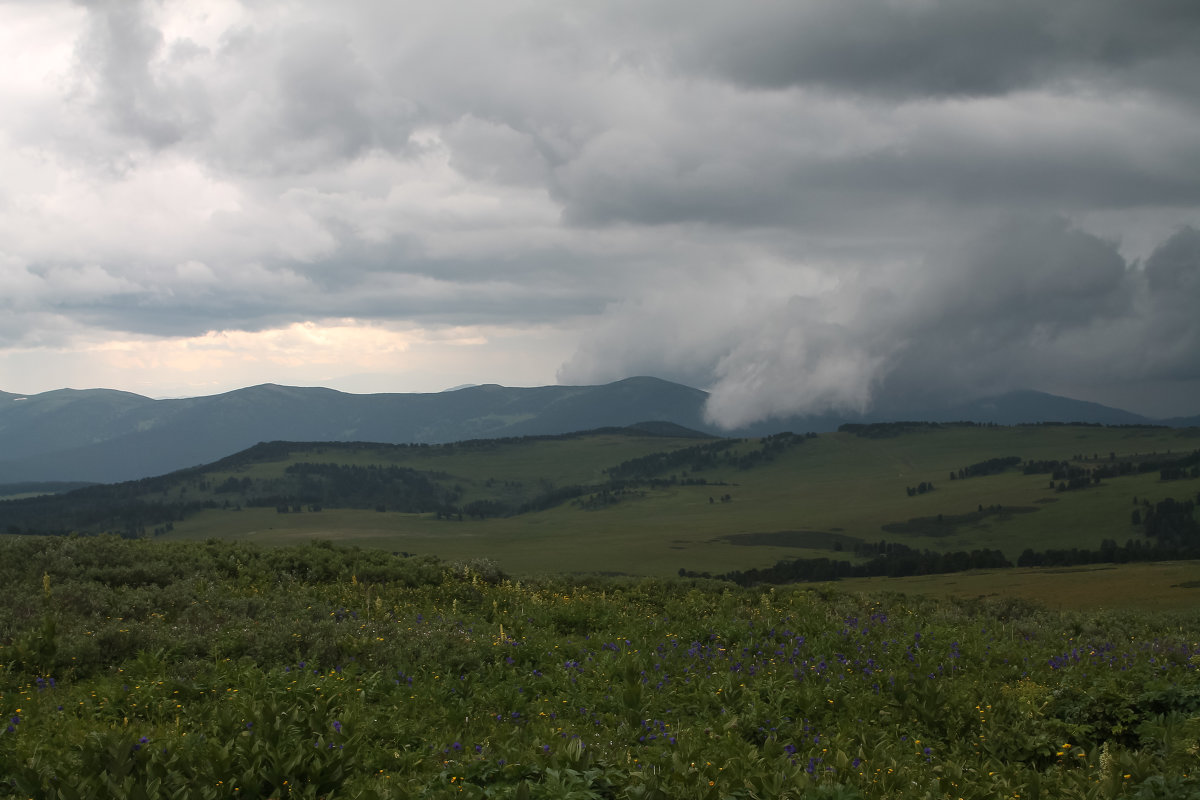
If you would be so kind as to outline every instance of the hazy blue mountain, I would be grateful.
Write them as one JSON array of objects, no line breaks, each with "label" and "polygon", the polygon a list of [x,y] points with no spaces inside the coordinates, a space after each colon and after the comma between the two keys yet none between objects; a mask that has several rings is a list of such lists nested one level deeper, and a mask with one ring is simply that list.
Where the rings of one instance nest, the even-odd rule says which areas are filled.
[{"label": "hazy blue mountain", "polygon": [[440,443],[469,439],[551,434],[651,422],[666,423],[706,433],[755,437],[785,430],[798,432],[835,430],[842,423],[905,419],[935,421],[971,420],[1004,424],[1045,421],[1139,424],[1149,421],[1129,412],[1037,392],[1014,392],[961,405],[928,409],[880,409],[868,415],[826,415],[769,420],[737,431],[720,431],[705,421],[703,413],[707,392],[651,377],[637,377],[598,386],[552,386],[525,388],[482,385],[435,393],[349,394],[328,389],[261,385],[206,397],[158,400],[116,390],[58,390],[34,395],[0,394],[0,484],[33,481],[118,481],[150,476],[216,460],[262,441],[354,441]]},{"label": "hazy blue mountain", "polygon": [[1004,425],[1046,422],[1079,423],[1113,425],[1165,424],[1174,427],[1186,427],[1200,423],[1196,417],[1165,421],[1153,420],[1137,414],[1091,402],[1076,400],[1031,390],[1023,390],[952,404],[918,407],[881,405],[864,414],[849,413],[791,417],[758,423],[741,431],[740,435],[764,435],[782,430],[822,432],[835,429],[843,423],[863,423],[897,421],[955,422],[966,421]]},{"label": "hazy blue mountain", "polygon": [[348,394],[328,389],[261,385],[212,396],[186,399],[154,400],[125,392],[60,390],[31,396],[9,395],[0,398],[0,483],[49,480],[114,482],[159,474],[212,461],[262,441],[355,441],[439,443],[469,439],[558,433],[660,420],[695,429],[705,428],[702,413],[706,392],[653,378],[633,378],[601,386],[559,386],[516,388],[487,385],[429,394]]},{"label": "hazy blue mountain", "polygon": [[1010,392],[951,406],[921,418],[931,421],[949,421],[966,420],[1007,425],[1047,421],[1089,423],[1109,425],[1150,424],[1154,421],[1137,414],[1091,402],[1071,399],[1036,391],[1026,390]]},{"label": "hazy blue mountain", "polygon": [[105,389],[83,390],[60,389],[30,396],[3,393],[0,397],[0,457],[6,460],[42,454],[108,440],[153,420],[159,408],[156,401],[131,393]]}]

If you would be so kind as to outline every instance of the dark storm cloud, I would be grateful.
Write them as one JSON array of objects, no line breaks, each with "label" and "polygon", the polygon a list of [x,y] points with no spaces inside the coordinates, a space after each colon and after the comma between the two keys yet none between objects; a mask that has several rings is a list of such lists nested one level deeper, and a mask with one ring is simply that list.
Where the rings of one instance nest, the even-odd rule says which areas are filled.
[{"label": "dark storm cloud", "polygon": [[1141,361],[1142,371],[1147,377],[1200,379],[1200,232],[1191,227],[1184,227],[1156,249],[1147,260],[1145,267],[1149,296],[1147,313],[1149,333],[1144,344]]},{"label": "dark storm cloud", "polygon": [[1099,359],[1129,358],[1124,346],[1116,353],[1105,339],[1104,330],[1136,322],[1136,296],[1141,276],[1128,266],[1112,244],[1070,227],[1062,219],[1023,219],[1011,221],[934,257],[936,261],[923,271],[900,319],[894,321],[890,329],[906,342],[881,375],[881,395],[915,405],[940,400],[955,400],[1031,385],[1042,385],[1050,378],[1069,379],[1071,370],[1093,371]]},{"label": "dark storm cloud", "polygon": [[1013,219],[938,257],[942,262],[924,274],[923,288],[918,294],[917,316],[932,320],[946,332],[970,326],[995,330],[995,340],[1008,339],[1022,329],[1036,328],[1050,332],[1124,314],[1132,303],[1126,265],[1113,244],[1071,227],[1063,219]]},{"label": "dark storm cloud", "polygon": [[1200,300],[1200,232],[1189,226],[1185,226],[1157,248],[1146,261],[1146,271],[1150,290],[1164,301],[1188,305]]},{"label": "dark storm cloud", "polygon": [[[654,116],[636,131],[611,130],[590,138],[555,173],[554,187],[564,202],[567,220],[580,224],[700,222],[731,225],[836,225],[840,219],[887,216],[888,207],[912,201],[947,208],[1039,207],[1050,213],[1086,208],[1200,203],[1200,140],[1186,133],[1195,122],[1195,112],[1172,104],[1197,100],[1197,83],[1180,77],[1200,73],[1200,5],[1178,2],[910,2],[829,2],[689,5],[689,28],[665,37],[651,11],[630,10],[636,41],[666,64],[663,74],[686,81],[664,96],[674,125],[657,125]],[[702,76],[779,91],[775,94],[728,92],[687,82]],[[1166,94],[1166,100],[1145,100],[1145,92]]]},{"label": "dark storm cloud", "polygon": [[739,307],[728,303],[720,325],[693,306],[687,289],[680,289],[674,308],[666,297],[661,303],[614,310],[624,316],[602,332],[603,342],[589,342],[563,374],[567,377],[610,354],[637,353],[639,341],[655,343],[622,363],[659,368],[655,355],[690,367],[697,384],[713,386],[709,412],[715,421],[734,427],[765,417],[825,411],[920,410],[1014,389],[1041,386],[1062,390],[1109,381],[1188,381],[1200,373],[1200,233],[1184,227],[1156,249],[1144,267],[1124,260],[1113,243],[1079,230],[1060,218],[1020,216],[947,247],[919,263],[902,265],[885,280],[858,279],[813,298],[763,295]]},{"label": "dark storm cloud", "polygon": [[974,240],[938,268],[927,273],[920,299],[912,305],[906,346],[887,376],[883,391],[917,395],[931,391],[961,396],[1035,385],[1084,385],[1100,376],[1132,380],[1188,379],[1200,376],[1200,235],[1190,227],[1182,228],[1157,247],[1143,266],[1125,262],[1111,243],[1069,227],[1060,220],[1035,220],[1007,225]]},{"label": "dark storm cloud", "polygon": [[982,0],[918,0],[880,3],[875,0],[820,0],[816,2],[759,5],[749,14],[742,5],[709,4],[699,13],[701,35],[681,40],[678,51],[684,64],[749,85],[776,88],[817,84],[836,91],[917,97],[997,95],[1046,84],[1082,79],[1145,84],[1147,77],[1156,77],[1158,87],[1173,93],[1184,85],[1170,74],[1197,64],[1196,31],[1200,23],[1200,7],[1188,0],[1065,0],[1049,3],[1038,0],[1015,0],[999,3]]},{"label": "dark storm cloud", "polygon": [[[730,101],[740,115],[733,120],[715,119],[697,103],[678,111],[690,123],[656,136],[610,133],[589,142],[573,160],[555,171],[555,187],[564,203],[567,220],[580,224],[701,222],[720,225],[755,226],[860,227],[864,220],[875,226],[908,207],[923,206],[944,212],[1038,209],[1051,213],[1097,208],[1131,208],[1148,204],[1193,205],[1200,203],[1200,138],[1187,134],[1196,116],[1137,102],[1123,113],[1105,104],[1047,95],[1014,107],[993,100],[977,106],[954,104],[937,108],[894,107],[871,101],[849,109],[821,98],[796,99],[788,114],[779,114],[769,100]],[[809,121],[805,111],[826,112],[823,121]]]}]

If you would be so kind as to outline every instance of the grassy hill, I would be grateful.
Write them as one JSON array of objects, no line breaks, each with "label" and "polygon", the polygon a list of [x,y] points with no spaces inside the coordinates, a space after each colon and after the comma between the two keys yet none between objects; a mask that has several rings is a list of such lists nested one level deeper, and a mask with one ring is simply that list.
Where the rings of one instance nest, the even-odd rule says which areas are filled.
[{"label": "grassy hill", "polygon": [[[684,569],[712,573],[769,565],[781,559],[808,557],[846,558],[855,543],[889,539],[914,548],[944,551],[995,547],[1015,561],[1025,548],[1097,548],[1102,540],[1141,538],[1140,528],[1130,522],[1134,498],[1191,497],[1200,487],[1200,481],[1162,482],[1158,471],[1105,480],[1095,487],[1062,493],[1050,487],[1050,476],[1010,470],[1001,474],[951,481],[948,473],[991,458],[1015,455],[1025,460],[1066,460],[1088,468],[1115,461],[1141,461],[1185,453],[1200,445],[1197,432],[1141,428],[940,426],[922,428],[894,437],[872,438],[846,433],[822,434],[785,449],[772,461],[745,468],[732,463],[693,469],[664,470],[649,476],[662,482],[637,484],[607,504],[588,503],[598,492],[541,511],[483,519],[439,520],[434,514],[350,509],[281,514],[274,508],[206,511],[176,525],[171,538],[244,537],[275,544],[321,538],[452,558],[487,557],[513,573],[596,572],[665,575]],[[640,453],[696,447],[696,443],[603,435],[556,441],[521,440],[487,445],[398,451],[394,463],[449,475],[445,482],[465,486],[464,500],[492,499],[516,505],[535,496],[538,489],[603,482],[604,470]],[[740,440],[724,452],[736,460],[759,450],[758,440]],[[934,519],[941,513],[943,525],[906,525],[911,519]],[[929,481],[935,490],[914,497],[906,491]],[[281,461],[252,467],[263,475],[288,463]],[[956,525],[947,518],[977,515]],[[979,506],[1000,510],[979,515]],[[327,451],[323,457],[350,458]]]},{"label": "grassy hill", "polygon": [[[1097,549],[1103,540],[1145,542],[1145,528],[1132,514],[1169,497],[1182,500],[1196,497],[1200,479],[1163,480],[1161,467],[1200,449],[1200,430],[1147,427],[918,425],[859,426],[839,433],[740,440],[712,440],[654,435],[635,429],[612,429],[567,436],[472,441],[448,445],[408,446],[343,443],[267,443],[205,467],[112,487],[93,487],[62,497],[0,504],[0,530],[36,531],[37,508],[46,508],[46,525],[68,508],[93,509],[90,524],[66,527],[130,532],[176,539],[227,538],[277,545],[321,539],[452,559],[490,558],[511,574],[610,573],[666,576],[682,570],[713,574],[767,567],[781,560],[803,558],[863,560],[854,550],[884,540],[914,549],[944,552],[995,549],[1014,562],[1026,549]],[[1129,474],[1087,480],[1087,487],[1063,491],[1049,470],[1026,475],[1024,467],[1053,460],[1064,470],[1111,472],[1129,464]],[[998,473],[966,477],[980,465],[1005,457],[1018,463]]]}]

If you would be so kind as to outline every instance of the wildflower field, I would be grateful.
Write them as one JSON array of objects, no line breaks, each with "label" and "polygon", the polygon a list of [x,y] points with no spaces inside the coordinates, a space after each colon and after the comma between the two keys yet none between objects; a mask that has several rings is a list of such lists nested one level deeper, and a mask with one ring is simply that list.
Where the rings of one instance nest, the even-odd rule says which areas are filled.
[{"label": "wildflower field", "polygon": [[328,545],[268,549],[233,543],[9,536],[0,541],[0,582],[7,594],[0,622],[0,796],[45,798],[1040,798],[1183,798],[1200,796],[1200,612],[1051,612],[1013,600],[959,601],[844,592],[834,584],[745,589],[703,580],[616,579],[515,581],[486,563],[462,565]]}]

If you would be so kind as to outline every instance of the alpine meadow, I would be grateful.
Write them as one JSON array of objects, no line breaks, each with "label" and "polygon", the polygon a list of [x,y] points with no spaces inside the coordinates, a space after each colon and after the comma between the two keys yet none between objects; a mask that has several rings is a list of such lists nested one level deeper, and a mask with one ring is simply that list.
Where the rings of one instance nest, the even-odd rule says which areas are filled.
[{"label": "alpine meadow", "polygon": [[1200,733],[1200,528],[1194,508],[1200,488],[1200,430],[1137,426],[895,423],[845,426],[838,432],[731,440],[660,425],[436,445],[268,442],[206,466],[152,478],[5,501],[2,572],[12,600],[3,611],[1,791],[12,797],[1020,798],[1177,798],[1200,794],[1196,755]]}]

